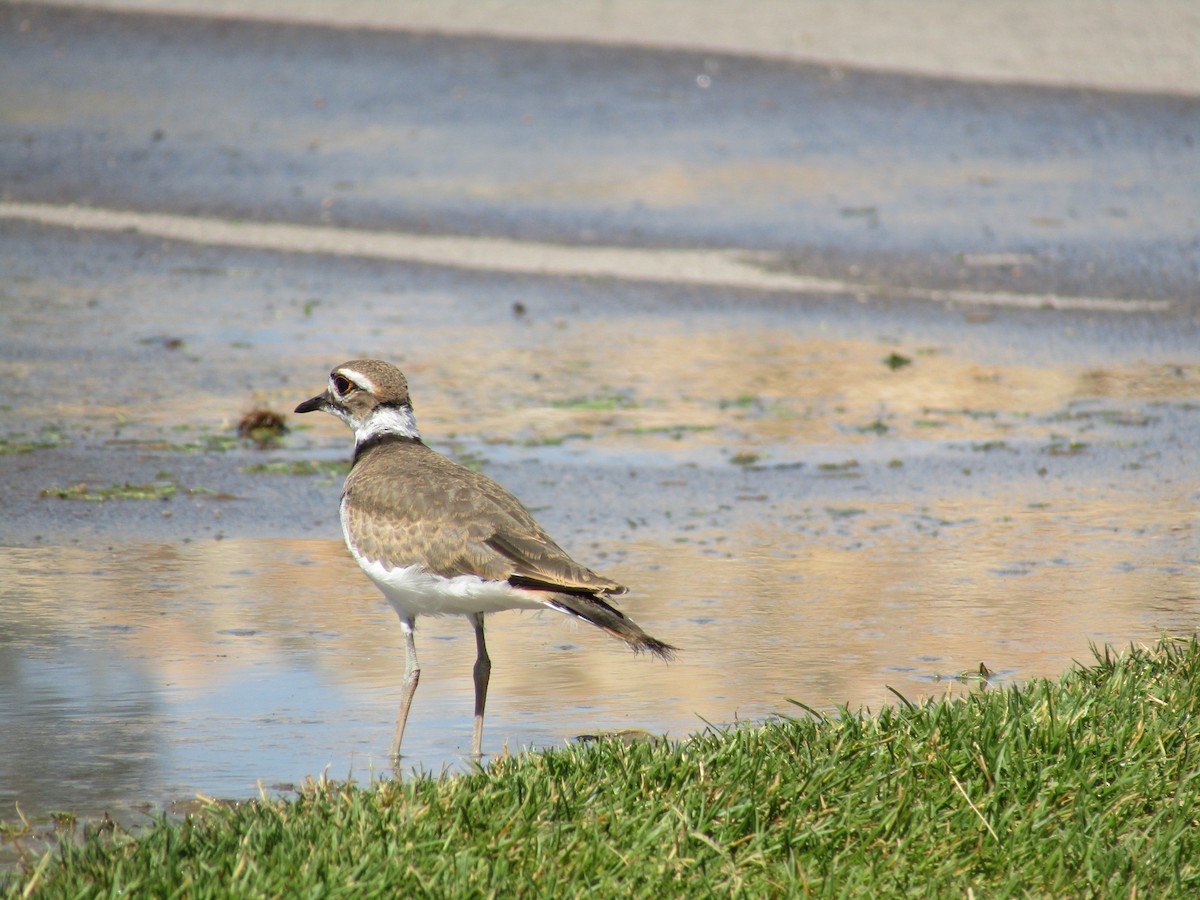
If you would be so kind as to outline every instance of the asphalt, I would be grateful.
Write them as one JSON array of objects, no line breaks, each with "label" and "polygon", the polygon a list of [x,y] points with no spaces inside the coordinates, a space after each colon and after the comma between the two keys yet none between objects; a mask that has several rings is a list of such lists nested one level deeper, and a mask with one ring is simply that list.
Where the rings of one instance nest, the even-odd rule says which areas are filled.
[{"label": "asphalt", "polygon": [[774,269],[888,285],[894,291],[964,287],[1025,293],[1163,298],[1178,312],[1193,315],[1198,269],[1196,148],[1200,135],[1200,98],[1071,88],[1003,86],[672,49],[597,45],[89,11],[15,5],[1,7],[4,200],[434,234],[466,234],[585,246],[740,248],[771,252]]}]

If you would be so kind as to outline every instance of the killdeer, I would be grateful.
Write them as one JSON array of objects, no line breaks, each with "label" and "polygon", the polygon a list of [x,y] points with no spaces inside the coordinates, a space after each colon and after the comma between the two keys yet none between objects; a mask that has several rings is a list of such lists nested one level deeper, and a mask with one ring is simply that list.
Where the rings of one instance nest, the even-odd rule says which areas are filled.
[{"label": "killdeer", "polygon": [[669,661],[677,649],[652,637],[616,608],[611,598],[626,593],[627,588],[575,562],[548,535],[514,496],[487,476],[461,466],[423,444],[414,416],[406,379],[396,367],[378,360],[353,360],[332,370],[326,391],[296,406],[296,414],[322,410],[341,418],[355,433],[353,464],[345,482],[339,511],[343,534],[350,553],[398,613],[405,643],[406,669],[390,755],[399,757],[406,721],[420,675],[413,630],[420,615],[464,615],[472,622],[476,643],[473,757],[481,757],[483,719],[491,667],[484,636],[484,614],[511,609],[551,609],[583,619],[625,642],[635,651],[648,651]]}]

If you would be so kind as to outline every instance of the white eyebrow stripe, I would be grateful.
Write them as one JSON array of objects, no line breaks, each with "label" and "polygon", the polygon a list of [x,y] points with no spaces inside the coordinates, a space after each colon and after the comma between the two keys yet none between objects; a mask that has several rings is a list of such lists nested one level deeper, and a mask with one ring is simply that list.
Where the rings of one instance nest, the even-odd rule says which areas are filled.
[{"label": "white eyebrow stripe", "polygon": [[348,378],[361,388],[372,394],[376,393],[376,388],[373,382],[363,374],[353,369],[347,367],[343,367],[336,370],[331,376],[331,385],[334,376],[340,374]]}]

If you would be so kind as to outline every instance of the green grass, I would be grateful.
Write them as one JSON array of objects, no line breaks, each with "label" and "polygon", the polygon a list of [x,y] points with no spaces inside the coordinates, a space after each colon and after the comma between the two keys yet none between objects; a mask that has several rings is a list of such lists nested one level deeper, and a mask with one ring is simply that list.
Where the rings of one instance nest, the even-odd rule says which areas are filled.
[{"label": "green grass", "polygon": [[963,699],[897,705],[873,714],[811,715],[699,736],[683,743],[606,741],[497,760],[479,774],[426,776],[359,787],[326,782],[311,785],[298,799],[215,805],[179,824],[162,823],[143,833],[99,832],[28,864],[6,891],[41,896],[654,896],[1196,896],[1200,882],[1200,644],[1173,640],[1118,656],[1106,652],[1056,682],[1038,680],[1019,688],[979,689]]},{"label": "green grass", "polygon": [[345,476],[349,471],[351,462],[344,460],[278,460],[241,467],[241,471],[247,474],[261,474],[299,476],[321,476],[331,478]]},{"label": "green grass", "polygon": [[54,449],[70,443],[69,438],[60,430],[51,427],[44,428],[35,436],[31,436],[25,433],[14,433],[0,438],[0,456],[29,453],[49,449]]},{"label": "green grass", "polygon": [[575,397],[551,402],[551,406],[556,408],[585,411],[609,411],[635,409],[638,405],[631,396],[623,393],[612,393],[589,396]]},{"label": "green grass", "polygon": [[817,468],[821,477],[830,478],[857,478],[862,476],[859,471],[860,465],[854,458],[840,463],[829,462],[819,464]]},{"label": "green grass", "polygon": [[[107,440],[106,445],[117,447],[128,447],[141,450],[183,453],[187,454],[220,453],[238,449],[244,440],[235,434],[220,434],[212,433],[198,436],[197,440],[185,443],[179,443],[153,439],[129,438],[118,438]],[[176,428],[178,432],[189,428]]]},{"label": "green grass", "polygon": [[653,426],[641,426],[621,429],[619,433],[638,436],[655,435],[664,435],[676,440],[681,439],[685,433],[695,433],[715,431],[717,426],[713,425],[694,425],[681,424],[677,425]]},{"label": "green grass", "polygon": [[105,486],[97,486],[81,483],[63,487],[42,488],[38,495],[45,498],[56,498],[62,500],[101,503],[114,500],[131,501],[159,500],[168,501],[180,494],[189,497],[204,495],[221,500],[239,499],[234,496],[204,487],[184,487],[178,484],[168,472],[159,472],[156,481],[144,484],[134,484],[127,482]]},{"label": "green grass", "polygon": [[172,482],[158,482],[147,484],[132,484],[127,482],[103,487],[90,486],[86,482],[65,487],[47,488],[41,489],[39,493],[41,497],[53,497],[64,500],[75,500],[91,502],[104,502],[110,500],[167,500],[178,494],[179,486]]},{"label": "green grass", "polygon": [[568,441],[585,440],[593,440],[593,434],[585,432],[573,432],[559,435],[542,435],[528,438],[520,443],[525,447],[531,447],[560,446]]},{"label": "green grass", "polygon": [[740,452],[729,458],[729,463],[740,466],[752,466],[760,462],[762,458],[759,454],[751,452]]},{"label": "green grass", "polygon": [[1044,452],[1052,456],[1075,456],[1083,454],[1088,449],[1088,444],[1080,441],[1069,440],[1055,436],[1044,450]]}]

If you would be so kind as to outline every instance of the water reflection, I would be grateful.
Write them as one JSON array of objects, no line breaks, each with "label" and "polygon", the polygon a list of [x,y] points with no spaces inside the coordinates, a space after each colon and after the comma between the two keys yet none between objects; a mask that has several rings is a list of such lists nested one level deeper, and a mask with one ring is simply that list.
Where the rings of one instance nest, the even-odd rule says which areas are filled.
[{"label": "water reflection", "polygon": [[[1014,515],[1010,501],[944,497],[920,515],[888,503],[865,504],[852,516],[799,507],[733,533],[703,525],[681,541],[627,534],[597,548],[611,574],[638,587],[629,607],[648,628],[686,649],[674,666],[636,657],[600,635],[548,614],[506,614],[493,619],[489,639],[495,666],[485,748],[548,746],[596,729],[641,728],[681,735],[717,723],[789,711],[788,696],[816,707],[879,705],[889,700],[888,685],[913,698],[964,689],[953,677],[983,663],[1006,679],[1056,675],[1092,643],[1152,640],[1161,632],[1190,633],[1200,625],[1195,523],[1185,499],[1131,494],[1114,502],[1047,494],[1043,505]],[[103,553],[61,547],[1,550],[6,618],[0,637],[0,806],[35,814],[59,808],[96,812],[137,801],[164,803],[194,792],[238,797],[328,769],[335,776],[383,771],[404,657],[394,615],[365,583],[337,540],[213,540],[179,545],[145,544]],[[422,620],[424,676],[410,726],[409,763],[431,769],[458,764],[469,747],[473,643],[465,621]]]}]

